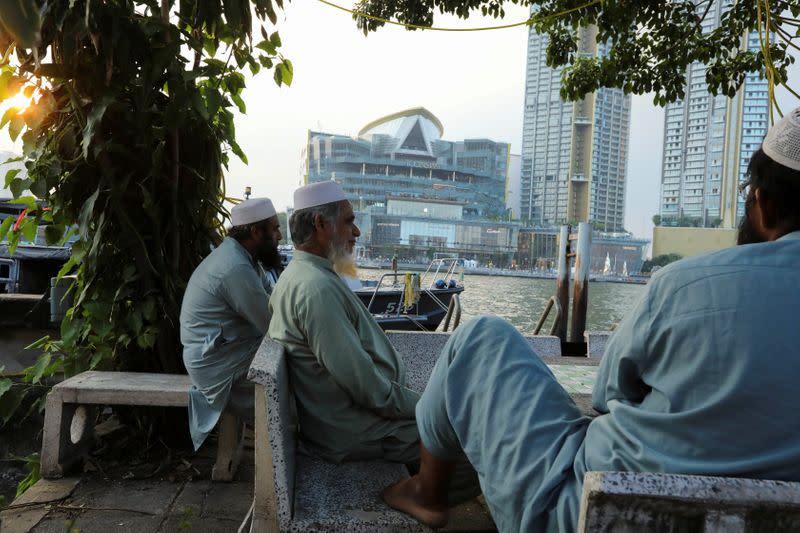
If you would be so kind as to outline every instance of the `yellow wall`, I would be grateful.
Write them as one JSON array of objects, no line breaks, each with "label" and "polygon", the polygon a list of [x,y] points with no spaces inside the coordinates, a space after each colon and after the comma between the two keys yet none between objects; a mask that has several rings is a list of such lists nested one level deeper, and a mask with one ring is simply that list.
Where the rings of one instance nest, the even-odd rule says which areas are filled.
[{"label": "yellow wall", "polygon": [[653,233],[652,258],[663,254],[676,253],[685,257],[689,257],[735,245],[736,239],[736,229],[668,227],[655,227]]}]

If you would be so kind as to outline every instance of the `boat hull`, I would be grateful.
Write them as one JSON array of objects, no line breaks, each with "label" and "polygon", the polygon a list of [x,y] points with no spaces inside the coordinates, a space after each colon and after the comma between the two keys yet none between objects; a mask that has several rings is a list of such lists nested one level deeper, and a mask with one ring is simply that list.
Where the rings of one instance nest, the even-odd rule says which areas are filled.
[{"label": "boat hull", "polygon": [[452,288],[421,290],[419,301],[414,306],[404,307],[401,300],[403,292],[401,288],[379,289],[376,294],[375,289],[362,289],[355,292],[374,317],[383,330],[435,331],[446,315],[448,307],[454,295],[459,294],[465,289],[462,285]]}]

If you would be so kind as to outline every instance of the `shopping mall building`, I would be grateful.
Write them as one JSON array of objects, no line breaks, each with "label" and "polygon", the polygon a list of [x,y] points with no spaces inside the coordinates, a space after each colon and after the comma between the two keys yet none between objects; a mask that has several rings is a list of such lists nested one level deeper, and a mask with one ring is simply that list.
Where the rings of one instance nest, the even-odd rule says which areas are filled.
[{"label": "shopping mall building", "polygon": [[306,183],[333,180],[341,184],[354,208],[362,235],[359,240],[368,254],[386,256],[397,255],[420,260],[444,253],[497,265],[510,265],[517,248],[519,223],[509,221],[511,214],[506,206],[510,144],[483,139],[448,141],[442,139],[443,129],[441,122],[425,108],[414,108],[382,117],[364,126],[356,137],[309,130],[306,152]]}]

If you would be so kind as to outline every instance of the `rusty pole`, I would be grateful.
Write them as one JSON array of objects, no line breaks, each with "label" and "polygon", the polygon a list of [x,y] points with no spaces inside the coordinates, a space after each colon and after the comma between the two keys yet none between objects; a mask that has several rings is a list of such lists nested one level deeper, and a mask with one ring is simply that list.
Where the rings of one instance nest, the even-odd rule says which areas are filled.
[{"label": "rusty pole", "polygon": [[569,300],[570,262],[568,257],[569,243],[569,234],[570,230],[569,226],[561,226],[560,231],[558,245],[558,266],[556,284],[556,297],[560,305],[562,311],[556,332],[562,343],[567,340],[567,332],[569,309]]},{"label": "rusty pole", "polygon": [[583,337],[586,326],[588,303],[590,256],[591,252],[591,228],[588,223],[580,223],[578,229],[578,236],[575,259],[575,276],[573,298],[572,317],[570,328],[569,341],[576,343],[583,342]]}]

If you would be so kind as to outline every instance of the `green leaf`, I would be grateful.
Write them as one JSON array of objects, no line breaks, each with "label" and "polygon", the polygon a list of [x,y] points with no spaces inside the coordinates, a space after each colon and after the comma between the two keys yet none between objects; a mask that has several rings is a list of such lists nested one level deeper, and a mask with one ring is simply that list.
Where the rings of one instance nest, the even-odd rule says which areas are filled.
[{"label": "green leaf", "polygon": [[21,169],[12,169],[8,171],[7,171],[5,175],[5,180],[4,187],[7,188],[9,187],[11,182],[21,171]]},{"label": "green leaf", "polygon": [[156,317],[156,303],[153,298],[149,298],[144,301],[142,308],[142,312],[145,319],[149,322],[155,321]]},{"label": "green leaf", "polygon": [[256,48],[264,51],[271,55],[275,55],[277,52],[273,44],[268,40],[264,40],[257,44],[256,43]]},{"label": "green leaf", "polygon": [[25,190],[29,188],[31,181],[32,180],[28,179],[14,178],[9,185],[9,189],[16,200],[15,203],[20,203],[19,198]]},{"label": "green leaf", "polygon": [[201,116],[205,120],[209,120],[209,112],[204,100],[202,96],[199,91],[192,91],[191,94],[192,103],[195,109]]},{"label": "green leaf", "polygon": [[248,160],[245,154],[241,148],[235,140],[229,138],[229,143],[233,152],[243,163],[248,164]]},{"label": "green leaf", "polygon": [[19,230],[28,242],[34,242],[36,238],[38,227],[35,219],[26,217],[19,226]]},{"label": "green leaf", "polygon": [[67,346],[73,346],[79,337],[82,326],[81,320],[70,319],[66,319],[62,321],[60,328],[60,334],[62,343]]},{"label": "green leaf", "polygon": [[14,222],[14,217],[9,216],[9,217],[4,218],[0,224],[0,241],[4,240],[9,230]]},{"label": "green leaf", "polygon": [[59,224],[53,224],[45,226],[45,233],[46,245],[51,246],[59,242],[62,238],[64,234],[65,229],[63,225]]},{"label": "green leaf", "polygon": [[0,380],[0,397],[2,397],[7,391],[11,389],[13,383],[11,379],[7,378],[3,378],[1,379]]},{"label": "green leaf", "polygon": [[245,103],[239,94],[231,94],[231,98],[233,101],[237,106],[240,113],[245,114],[246,114],[246,107]]},{"label": "green leaf", "polygon": [[281,40],[278,32],[277,31],[270,35],[270,44],[276,49],[282,45]]},{"label": "green leaf", "polygon": [[4,127],[4,126],[10,122],[12,118],[20,112],[20,108],[16,107],[11,107],[5,111],[0,122],[0,128]]},{"label": "green leaf", "polygon": [[4,27],[18,45],[22,48],[31,48],[37,44],[40,37],[39,33],[41,24],[37,3],[31,0],[18,0],[14,1],[5,1],[0,12],[0,21]]},{"label": "green leaf", "polygon": [[0,397],[0,418],[3,422],[3,424],[7,423],[11,418],[27,394],[27,389],[12,388]]},{"label": "green leaf", "polygon": [[107,108],[111,102],[111,96],[103,96],[100,100],[94,104],[87,118],[86,125],[83,131],[82,147],[83,149],[83,157],[88,159],[89,149],[97,129],[102,121],[103,116]]},{"label": "green leaf", "polygon": [[49,353],[45,353],[40,355],[35,364],[31,367],[25,370],[25,381],[34,384],[38,383],[44,375],[47,368],[51,364],[52,355]]},{"label": "green leaf", "polygon": [[84,203],[80,210],[79,219],[79,227],[82,236],[87,236],[88,234],[90,222],[96,201],[99,195],[100,190],[98,187],[94,192]]},{"label": "green leaf", "polygon": [[[8,203],[19,204],[23,205],[30,210],[34,210],[38,207],[36,198],[32,196],[18,196],[13,199],[8,201]],[[23,188],[26,186],[23,182],[22,186]]]},{"label": "green leaf", "polygon": [[148,326],[136,339],[138,344],[140,348],[146,349],[154,346],[158,330],[155,326]]},{"label": "green leaf", "polygon": [[279,85],[282,83],[287,86],[291,85],[293,78],[293,66],[290,60],[285,59],[277,65],[276,70],[276,74],[280,72],[280,81],[278,81],[278,77],[276,77],[276,81]]},{"label": "green leaf", "polygon": [[13,142],[15,141],[19,135],[25,125],[25,120],[23,114],[16,114],[11,118],[9,126],[9,135]]}]

